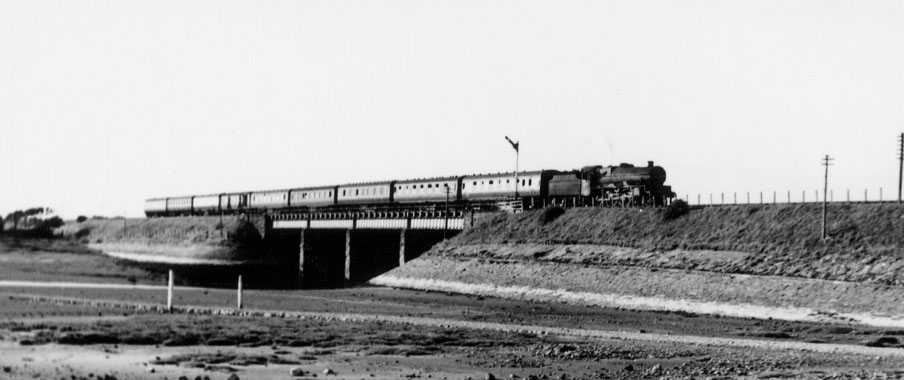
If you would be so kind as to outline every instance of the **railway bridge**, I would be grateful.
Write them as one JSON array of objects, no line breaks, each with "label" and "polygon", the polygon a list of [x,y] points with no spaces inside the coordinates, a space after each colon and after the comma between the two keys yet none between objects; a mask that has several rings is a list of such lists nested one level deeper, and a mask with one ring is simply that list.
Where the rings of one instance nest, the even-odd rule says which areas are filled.
[{"label": "railway bridge", "polygon": [[290,253],[290,260],[298,263],[296,285],[304,288],[338,286],[363,282],[421,255],[437,243],[456,234],[474,223],[476,212],[461,210],[443,210],[433,211],[412,210],[399,212],[387,211],[326,212],[316,213],[277,213],[264,215],[264,235]]}]

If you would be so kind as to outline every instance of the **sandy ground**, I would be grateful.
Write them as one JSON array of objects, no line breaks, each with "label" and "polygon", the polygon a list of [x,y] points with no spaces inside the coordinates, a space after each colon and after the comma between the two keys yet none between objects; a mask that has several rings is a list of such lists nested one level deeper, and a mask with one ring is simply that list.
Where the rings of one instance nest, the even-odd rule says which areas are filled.
[{"label": "sandy ground", "polygon": [[[627,339],[623,336],[580,334],[557,334],[557,330],[529,332],[522,326],[507,324],[485,330],[480,323],[461,324],[446,319],[417,324],[405,317],[390,321],[370,318],[305,319],[252,315],[244,317],[133,312],[93,305],[35,303],[6,297],[0,301],[6,314],[0,323],[0,378],[115,378],[157,379],[198,378],[227,379],[232,373],[244,379],[285,379],[294,367],[306,372],[306,378],[373,379],[425,378],[450,379],[486,378],[488,372],[499,378],[687,378],[704,377],[885,378],[903,375],[904,360],[899,355],[881,356],[776,348],[736,347],[654,339]],[[70,314],[69,318],[34,316],[49,310]]]},{"label": "sandy ground", "polygon": [[[528,325],[541,327],[658,334],[668,336],[684,335],[729,338],[769,338],[774,340],[839,344],[865,345],[877,340],[896,341],[904,331],[845,323],[812,323],[711,316],[680,312],[642,311],[486,297],[374,287],[296,291],[244,291],[244,304],[247,309],[289,313],[374,315],[502,324],[507,325]],[[35,287],[0,287],[0,297],[19,299],[33,299],[60,298],[68,300],[96,300],[97,304],[130,302],[162,308],[166,299],[164,287],[79,284],[67,283],[65,288],[39,282]],[[191,305],[203,308],[232,312],[236,296],[234,290],[176,287],[174,302],[177,309]],[[44,317],[55,315],[52,311],[36,314]]]}]

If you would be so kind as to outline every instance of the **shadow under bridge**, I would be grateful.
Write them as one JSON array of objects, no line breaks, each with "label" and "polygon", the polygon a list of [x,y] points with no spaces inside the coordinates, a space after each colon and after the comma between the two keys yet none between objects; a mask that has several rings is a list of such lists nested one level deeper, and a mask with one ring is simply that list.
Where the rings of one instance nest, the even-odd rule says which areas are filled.
[{"label": "shadow under bridge", "polygon": [[333,217],[285,214],[274,217],[271,228],[283,239],[292,239],[298,245],[290,260],[297,263],[296,287],[315,288],[349,286],[362,283],[421,255],[437,243],[460,232],[469,221],[463,213],[447,218],[434,216],[394,218],[384,217],[356,218],[338,214]]}]

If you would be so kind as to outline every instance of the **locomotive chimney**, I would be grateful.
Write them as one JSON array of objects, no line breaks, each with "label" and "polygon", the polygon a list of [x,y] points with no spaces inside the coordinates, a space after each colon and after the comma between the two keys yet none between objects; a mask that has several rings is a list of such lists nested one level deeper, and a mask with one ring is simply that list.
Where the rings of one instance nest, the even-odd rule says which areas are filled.
[{"label": "locomotive chimney", "polygon": [[648,167],[653,167],[654,165],[654,161],[648,161]]}]

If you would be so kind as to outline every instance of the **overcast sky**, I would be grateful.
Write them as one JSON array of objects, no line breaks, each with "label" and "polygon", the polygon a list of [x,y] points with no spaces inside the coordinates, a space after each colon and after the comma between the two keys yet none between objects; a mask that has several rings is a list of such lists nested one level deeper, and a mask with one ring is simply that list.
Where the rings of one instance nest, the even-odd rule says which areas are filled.
[{"label": "overcast sky", "polygon": [[532,1],[404,0],[382,1],[66,1],[0,1],[0,213],[38,204],[54,207],[67,217],[82,214],[141,214],[144,197],[511,170],[515,157],[503,137],[506,133],[522,141],[521,168],[573,169],[584,165],[655,161],[666,168],[671,186],[680,194],[759,191],[810,191],[821,187],[820,157],[827,152],[838,159],[830,175],[836,194],[851,187],[860,198],[866,186],[874,197],[883,186],[888,199],[897,189],[896,134],[904,130],[904,1]]}]

